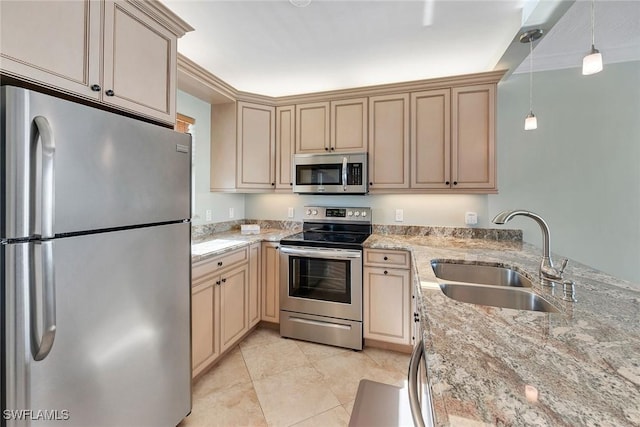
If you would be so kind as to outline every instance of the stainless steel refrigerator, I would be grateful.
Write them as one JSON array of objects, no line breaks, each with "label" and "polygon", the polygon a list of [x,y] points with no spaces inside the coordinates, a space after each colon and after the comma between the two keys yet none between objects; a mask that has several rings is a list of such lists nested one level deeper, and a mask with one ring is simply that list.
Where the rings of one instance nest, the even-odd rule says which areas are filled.
[{"label": "stainless steel refrigerator", "polygon": [[190,298],[190,136],[154,125],[21,88],[2,86],[0,94],[0,156],[1,308],[2,423],[11,426],[176,426],[191,410]]}]

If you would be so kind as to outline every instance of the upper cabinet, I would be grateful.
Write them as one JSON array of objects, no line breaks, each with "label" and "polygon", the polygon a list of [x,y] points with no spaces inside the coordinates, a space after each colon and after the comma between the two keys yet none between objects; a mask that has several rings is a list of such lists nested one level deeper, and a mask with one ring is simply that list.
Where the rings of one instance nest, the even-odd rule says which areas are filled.
[{"label": "upper cabinet", "polygon": [[98,102],[105,105],[159,121],[173,124],[175,120],[176,72],[177,38],[193,29],[158,1],[144,2],[101,0],[85,0],[70,2],[31,1],[27,2],[3,2],[0,31],[1,72],[6,75]]},{"label": "upper cabinet", "polygon": [[276,107],[276,191],[291,192],[293,184],[292,167],[292,158],[295,147],[295,106],[289,106]]},{"label": "upper cabinet", "polygon": [[296,153],[350,152],[366,151],[367,139],[367,98],[358,98],[326,102],[322,102],[296,105]]},{"label": "upper cabinet", "polygon": [[242,189],[275,189],[275,108],[268,106],[244,102],[238,102],[237,129],[237,150],[238,154],[237,175],[237,188]]},{"label": "upper cabinet", "polygon": [[443,89],[413,93],[411,95],[411,188],[422,189],[445,189],[450,188],[451,180],[451,155],[450,132],[451,128],[450,89]]},{"label": "upper cabinet", "polygon": [[367,122],[368,110],[368,102],[367,98],[358,98],[336,101],[332,101],[330,105],[331,109],[331,121],[330,125],[331,131],[330,145],[329,150],[340,152],[363,152],[367,150],[368,130]]},{"label": "upper cabinet", "polygon": [[369,98],[369,145],[368,149],[369,157],[368,173],[369,177],[369,189],[372,193],[378,190],[405,189],[409,188],[409,94],[404,94],[376,96]]},{"label": "upper cabinet", "polygon": [[452,188],[466,190],[487,190],[486,192],[496,191],[495,144],[495,85],[491,84],[480,85],[452,88],[452,130],[451,135],[452,149],[451,182]]}]

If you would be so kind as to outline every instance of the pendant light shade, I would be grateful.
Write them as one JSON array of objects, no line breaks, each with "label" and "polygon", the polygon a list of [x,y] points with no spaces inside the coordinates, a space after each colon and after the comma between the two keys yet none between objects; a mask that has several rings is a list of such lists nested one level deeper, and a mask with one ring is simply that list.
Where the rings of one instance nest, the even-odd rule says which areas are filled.
[{"label": "pendant light shade", "polygon": [[537,129],[537,119],[533,112],[531,112],[526,116],[525,121],[524,129],[527,130],[532,130]]},{"label": "pendant light shade", "polygon": [[591,53],[583,58],[582,75],[591,75],[599,72],[603,70],[602,56],[600,52],[592,45]]},{"label": "pendant light shade", "polygon": [[524,130],[532,130],[537,129],[537,119],[533,111],[533,42],[541,37],[543,33],[541,29],[535,29],[524,32],[520,36],[520,43],[529,43],[530,47],[530,51],[529,60],[530,64],[529,83],[529,113],[525,119]]},{"label": "pendant light shade", "polygon": [[603,67],[602,56],[598,49],[595,48],[595,0],[592,0],[591,5],[591,33],[592,43],[590,52],[583,58],[582,75],[591,75],[602,71]]}]

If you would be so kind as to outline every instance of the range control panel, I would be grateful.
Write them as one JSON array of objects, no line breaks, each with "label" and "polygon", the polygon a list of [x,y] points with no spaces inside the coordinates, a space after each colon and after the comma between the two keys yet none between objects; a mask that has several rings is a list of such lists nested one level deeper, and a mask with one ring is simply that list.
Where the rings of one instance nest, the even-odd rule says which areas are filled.
[{"label": "range control panel", "polygon": [[367,207],[330,207],[304,206],[304,221],[344,222],[371,223],[371,209]]}]

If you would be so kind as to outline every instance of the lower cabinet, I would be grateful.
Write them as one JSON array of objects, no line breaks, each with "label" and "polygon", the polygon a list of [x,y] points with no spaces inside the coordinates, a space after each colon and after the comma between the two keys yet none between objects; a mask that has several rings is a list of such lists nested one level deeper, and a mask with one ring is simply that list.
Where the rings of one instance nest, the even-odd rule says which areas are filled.
[{"label": "lower cabinet", "polygon": [[251,254],[250,249],[246,247],[229,253],[197,263],[192,266],[192,305],[191,310],[192,332],[192,376],[196,376],[210,366],[219,356],[238,342],[251,329],[251,299],[257,288],[252,289],[251,278],[252,259],[247,255]]},{"label": "lower cabinet", "polygon": [[268,322],[279,323],[279,280],[280,276],[279,251],[279,244],[274,242],[262,242],[262,294],[261,298],[262,302],[261,319]]},{"label": "lower cabinet", "polygon": [[370,250],[366,249],[364,257],[363,281],[364,329],[364,338],[381,342],[404,345],[412,345],[413,336],[412,307],[412,289],[409,252],[402,251]]},{"label": "lower cabinet", "polygon": [[249,329],[249,291],[249,268],[246,264],[223,274],[220,278],[220,310],[219,308],[220,318],[219,322],[220,328],[220,352],[222,353],[235,344]]},{"label": "lower cabinet", "polygon": [[261,261],[261,243],[255,243],[250,245],[249,250],[249,296],[248,303],[249,325],[250,328],[258,324],[261,319],[261,286],[262,282],[261,278],[262,274]]}]

